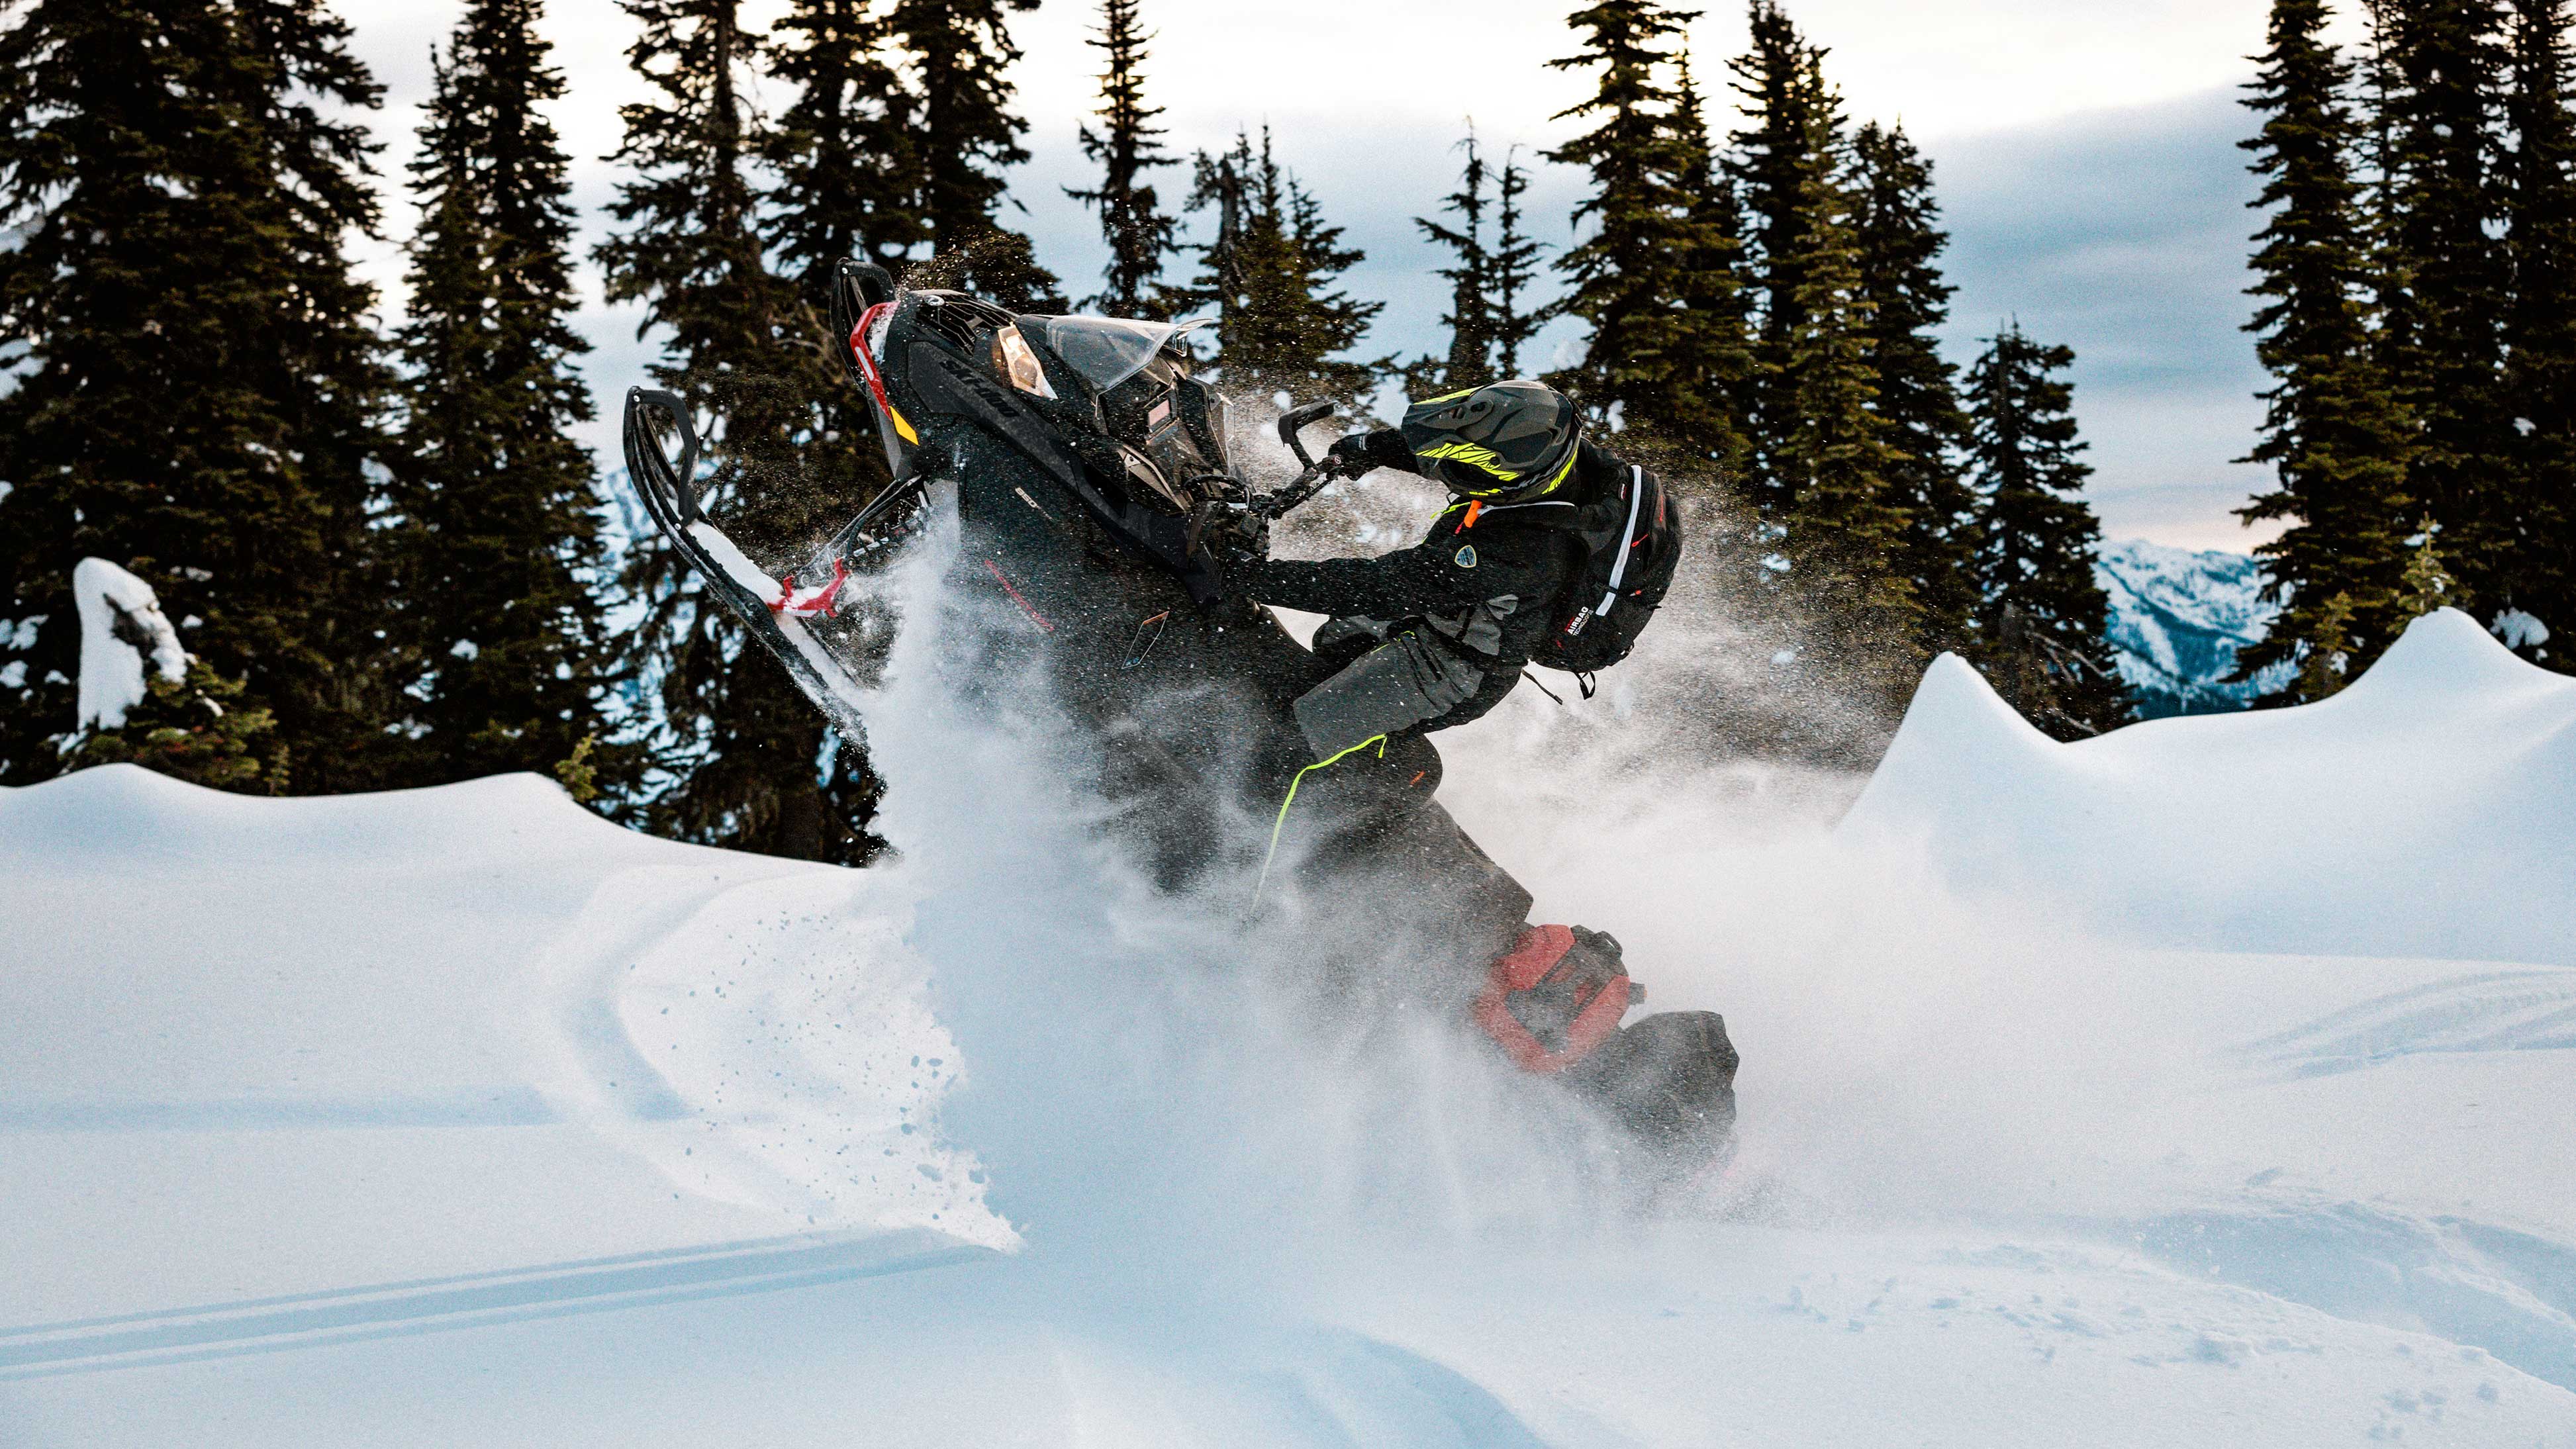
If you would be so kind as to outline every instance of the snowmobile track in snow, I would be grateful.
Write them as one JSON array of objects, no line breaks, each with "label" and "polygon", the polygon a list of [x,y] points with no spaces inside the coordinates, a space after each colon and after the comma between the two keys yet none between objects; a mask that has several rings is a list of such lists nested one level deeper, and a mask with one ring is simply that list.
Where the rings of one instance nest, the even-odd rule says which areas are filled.
[{"label": "snowmobile track in snow", "polygon": [[2409,1054],[2576,1049],[2576,969],[2541,968],[2464,975],[2372,999],[2237,1049],[2242,1057],[2270,1064],[2297,1078],[2358,1070]]},{"label": "snowmobile track in snow", "polygon": [[937,1233],[909,1230],[894,1233],[808,1234],[542,1265],[533,1267],[0,1330],[0,1381],[197,1361],[828,1284],[961,1263],[997,1255]]}]

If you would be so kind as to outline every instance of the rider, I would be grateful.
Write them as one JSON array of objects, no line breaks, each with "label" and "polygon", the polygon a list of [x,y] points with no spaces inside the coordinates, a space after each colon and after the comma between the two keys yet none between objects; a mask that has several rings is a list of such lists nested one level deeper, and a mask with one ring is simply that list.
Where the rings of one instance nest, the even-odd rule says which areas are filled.
[{"label": "rider", "polygon": [[[1375,745],[1390,781],[1415,786],[1438,771],[1437,755],[1419,735],[1479,718],[1512,690],[1544,634],[1570,614],[1589,553],[1580,528],[1591,504],[1613,496],[1637,470],[1585,437],[1575,402],[1540,382],[1515,379],[1448,393],[1408,405],[1400,428],[1346,436],[1331,447],[1329,458],[1346,477],[1387,466],[1438,480],[1454,497],[1422,543],[1380,557],[1298,562],[1261,559],[1256,545],[1226,564],[1226,579],[1255,600],[1330,615],[1313,640],[1318,669],[1332,672],[1294,701],[1294,713],[1317,768]],[[1516,1063],[1534,1072],[1564,1071],[1609,1037],[1626,1008],[1644,994],[1628,979],[1617,941],[1580,927],[1530,926],[1489,971],[1474,1017]]]},{"label": "rider", "polygon": [[1331,616],[1314,637],[1314,653],[1337,671],[1295,701],[1295,715],[1317,762],[1333,759],[1365,743],[1462,724],[1486,713],[1512,689],[1542,636],[1562,616],[1586,560],[1585,546],[1573,527],[1587,505],[1615,489],[1630,467],[1585,436],[1576,404],[1562,393],[1536,381],[1512,379],[1410,403],[1399,428],[1347,435],[1328,454],[1347,477],[1388,466],[1445,484],[1454,499],[1421,544],[1379,557],[1298,562],[1247,558],[1230,564],[1228,579],[1259,601]]}]

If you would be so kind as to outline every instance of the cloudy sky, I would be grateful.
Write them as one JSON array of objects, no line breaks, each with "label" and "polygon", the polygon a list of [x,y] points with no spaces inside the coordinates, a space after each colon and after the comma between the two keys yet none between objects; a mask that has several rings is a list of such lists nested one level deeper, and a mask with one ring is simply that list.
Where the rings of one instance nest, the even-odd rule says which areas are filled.
[{"label": "cloudy sky", "polygon": [[[2098,472],[2092,494],[2109,536],[2241,550],[2257,540],[2228,514],[2262,479],[2233,460],[2248,446],[2262,380],[2241,327],[2250,182],[2234,144],[2249,128],[2237,94],[2262,39],[2263,0],[1792,0],[1792,16],[1832,53],[1826,64],[1855,117],[1902,122],[1931,156],[1953,243],[1946,265],[1959,290],[1950,345],[1963,362],[2002,319],[2077,349],[2078,409]],[[1145,0],[1156,40],[1147,79],[1180,151],[1222,145],[1238,126],[1272,125],[1280,153],[1369,256],[1351,279],[1354,292],[1386,303],[1372,350],[1414,353],[1438,348],[1439,284],[1409,218],[1429,211],[1452,182],[1453,143],[1471,119],[1489,146],[1548,147],[1569,132],[1547,118],[1582,96],[1585,80],[1544,66],[1573,49],[1563,0]],[[1042,259],[1080,289],[1102,259],[1091,218],[1059,190],[1088,179],[1073,137],[1095,94],[1094,0],[1047,0],[1014,30],[1026,56],[1017,73],[1032,159],[1014,181]],[[638,93],[623,54],[634,26],[612,0],[551,0],[546,27],[572,85],[556,117],[576,161],[577,199],[593,220],[616,186],[617,105]],[[341,0],[363,54],[387,85],[385,174],[398,177],[428,85],[428,53],[455,22],[462,0]],[[604,409],[651,357],[631,313],[591,306],[581,321],[599,349],[587,364]],[[1744,39],[1742,10],[1718,6],[1690,27],[1703,83],[1714,83]],[[1542,240],[1563,244],[1580,177],[1543,167],[1531,206]],[[413,224],[408,202],[396,196],[366,264],[399,306],[400,241]],[[615,442],[605,415],[592,438],[606,458]]]}]

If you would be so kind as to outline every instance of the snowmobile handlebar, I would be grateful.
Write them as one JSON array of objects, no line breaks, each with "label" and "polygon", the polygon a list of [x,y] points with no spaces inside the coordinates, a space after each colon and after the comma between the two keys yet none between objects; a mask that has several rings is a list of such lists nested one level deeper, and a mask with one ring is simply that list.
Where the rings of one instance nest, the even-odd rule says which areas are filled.
[{"label": "snowmobile handlebar", "polygon": [[1322,399],[1291,410],[1278,419],[1277,430],[1283,444],[1296,456],[1303,467],[1311,472],[1319,466],[1317,460],[1308,454],[1299,435],[1302,429],[1331,415],[1335,408],[1330,399]]},{"label": "snowmobile handlebar", "polygon": [[1299,475],[1282,488],[1246,501],[1245,512],[1272,522],[1299,506],[1344,472],[1340,460],[1329,454],[1320,460],[1309,454],[1298,434],[1304,428],[1333,415],[1335,404],[1326,398],[1289,411],[1278,420],[1277,429],[1282,442],[1304,466]]}]

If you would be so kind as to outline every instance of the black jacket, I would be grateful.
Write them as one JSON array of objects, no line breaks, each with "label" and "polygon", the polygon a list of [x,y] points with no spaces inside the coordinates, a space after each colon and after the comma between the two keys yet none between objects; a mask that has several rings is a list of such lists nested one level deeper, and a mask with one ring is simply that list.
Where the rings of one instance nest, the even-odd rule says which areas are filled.
[{"label": "black jacket", "polygon": [[[1420,619],[1433,623],[1439,637],[1487,675],[1476,697],[1440,721],[1444,727],[1481,715],[1510,690],[1544,632],[1569,611],[1569,595],[1586,559],[1582,543],[1569,528],[1579,508],[1613,491],[1628,465],[1587,439],[1573,474],[1553,495],[1522,504],[1478,508],[1471,523],[1467,504],[1445,510],[1423,543],[1373,559],[1348,558],[1306,562],[1264,561],[1251,564],[1238,576],[1245,593],[1262,602],[1313,612],[1399,622]],[[1400,432],[1388,430],[1370,435],[1366,449],[1370,462],[1418,473]]]}]

